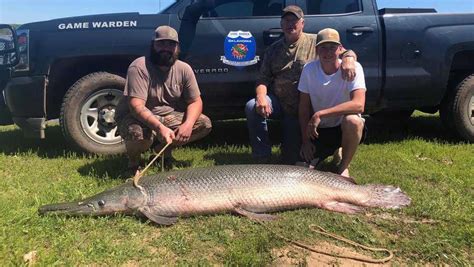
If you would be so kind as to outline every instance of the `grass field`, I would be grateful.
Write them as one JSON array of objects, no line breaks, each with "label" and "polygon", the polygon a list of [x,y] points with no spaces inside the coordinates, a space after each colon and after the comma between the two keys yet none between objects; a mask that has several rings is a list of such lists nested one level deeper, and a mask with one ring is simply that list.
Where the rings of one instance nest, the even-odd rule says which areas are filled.
[{"label": "grass field", "polygon": [[[35,254],[29,261],[42,265],[125,265],[129,266],[148,265],[260,265],[287,264],[310,265],[315,263],[312,253],[292,247],[261,226],[246,218],[233,215],[205,216],[181,219],[172,227],[159,227],[145,220],[126,216],[72,218],[52,216],[40,217],[36,212],[40,205],[83,198],[122,183],[127,177],[121,176],[127,161],[123,156],[106,157],[90,156],[72,151],[66,146],[58,126],[48,127],[46,141],[24,139],[20,130],[12,125],[0,128],[0,260],[1,265],[25,265],[24,256]],[[330,231],[367,245],[392,249],[396,255],[391,263],[398,265],[413,264],[430,264],[469,265],[473,264],[474,206],[474,145],[463,143],[450,137],[440,124],[436,116],[418,113],[405,124],[388,123],[382,124],[369,120],[369,135],[366,143],[361,145],[351,168],[351,174],[360,184],[373,183],[399,185],[412,199],[412,205],[399,211],[372,210],[359,215],[345,215],[318,209],[307,209],[277,213],[282,218],[268,224],[272,230],[315,247],[346,248],[359,254],[363,252],[310,231],[308,226],[316,223]],[[251,163],[245,121],[215,122],[212,134],[198,143],[176,150],[174,155],[181,163],[181,168],[218,165]],[[318,263],[350,266],[359,262],[327,257]],[[274,142],[279,139],[278,124],[271,126]],[[279,151],[275,145],[275,163]],[[155,167],[149,174],[159,171]],[[383,254],[368,254],[379,257]]]}]

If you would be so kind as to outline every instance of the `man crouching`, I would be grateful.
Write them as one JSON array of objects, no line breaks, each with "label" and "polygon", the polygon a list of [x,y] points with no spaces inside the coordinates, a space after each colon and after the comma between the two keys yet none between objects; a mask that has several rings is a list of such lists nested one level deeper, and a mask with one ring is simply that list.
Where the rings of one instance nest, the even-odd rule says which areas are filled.
[{"label": "man crouching", "polygon": [[128,157],[128,170],[133,174],[140,166],[141,154],[149,149],[156,138],[161,144],[155,148],[155,152],[167,144],[174,143],[165,152],[165,161],[170,162],[172,146],[179,146],[202,138],[210,132],[212,127],[210,119],[202,113],[203,104],[200,95],[200,91],[193,70],[187,63],[177,60],[179,53],[178,33],[172,28],[167,26],[161,26],[155,29],[155,36],[151,43],[149,57],[141,57],[132,62],[128,69],[124,96],[118,105],[116,119],[120,134],[125,141],[126,150]]},{"label": "man crouching", "polygon": [[336,171],[350,181],[355,182],[349,175],[349,165],[356,152],[358,146],[364,139],[366,129],[364,120],[360,115],[364,111],[366,88],[364,74],[362,66],[356,62],[356,75],[354,81],[345,81],[340,74],[341,64],[340,55],[343,51],[338,31],[328,28],[318,32],[316,48],[319,59],[306,64],[303,69],[298,86],[300,92],[299,113],[299,120],[301,128],[302,142],[300,153],[302,158],[308,162],[315,162],[311,165],[315,166],[342,146],[342,160]]}]

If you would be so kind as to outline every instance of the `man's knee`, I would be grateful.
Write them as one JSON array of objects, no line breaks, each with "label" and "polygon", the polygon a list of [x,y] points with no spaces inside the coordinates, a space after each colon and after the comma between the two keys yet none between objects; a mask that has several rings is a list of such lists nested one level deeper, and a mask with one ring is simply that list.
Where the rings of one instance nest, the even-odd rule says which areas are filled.
[{"label": "man's knee", "polygon": [[212,128],[212,124],[210,119],[206,116],[202,114],[201,114],[198,119],[195,123],[193,127],[192,134],[189,141],[187,142],[193,142],[202,138],[208,135],[210,132]]},{"label": "man's knee", "polygon": [[364,122],[362,118],[358,115],[352,114],[348,115],[343,116],[343,119],[341,124],[341,128],[343,132],[363,133],[362,132],[364,126]]},{"label": "man's knee", "polygon": [[254,99],[249,100],[246,104],[245,108],[245,112],[247,116],[248,117],[255,113],[257,111],[255,110],[256,100]]},{"label": "man's knee", "polygon": [[201,114],[198,119],[198,123],[200,127],[199,128],[203,135],[205,135],[209,134],[212,129],[212,123],[209,117],[205,116],[206,115]]}]

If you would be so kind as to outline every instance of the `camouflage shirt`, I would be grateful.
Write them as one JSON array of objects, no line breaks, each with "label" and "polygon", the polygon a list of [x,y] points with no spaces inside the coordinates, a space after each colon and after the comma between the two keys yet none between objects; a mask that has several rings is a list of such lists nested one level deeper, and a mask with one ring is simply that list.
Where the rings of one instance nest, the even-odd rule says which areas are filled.
[{"label": "camouflage shirt", "polygon": [[297,89],[300,76],[304,65],[316,57],[316,52],[315,48],[316,42],[316,35],[312,34],[302,33],[301,37],[294,44],[286,44],[284,37],[270,46],[265,52],[258,79],[257,80],[257,85],[261,84],[266,85],[273,94],[277,96],[285,114],[294,115],[298,114],[299,91]]}]

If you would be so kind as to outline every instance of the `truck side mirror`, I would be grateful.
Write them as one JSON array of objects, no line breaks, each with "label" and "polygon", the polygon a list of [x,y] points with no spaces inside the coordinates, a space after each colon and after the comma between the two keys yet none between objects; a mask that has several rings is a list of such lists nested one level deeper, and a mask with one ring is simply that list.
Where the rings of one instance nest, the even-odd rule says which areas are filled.
[{"label": "truck side mirror", "polygon": [[13,66],[17,65],[19,61],[18,53],[17,36],[15,31],[10,25],[6,24],[0,24],[0,70],[3,70]]}]

